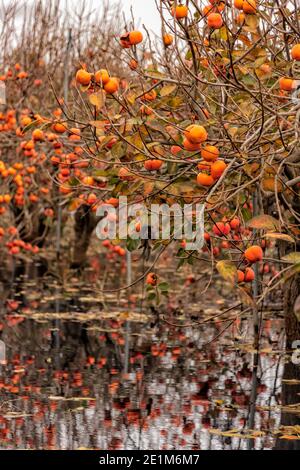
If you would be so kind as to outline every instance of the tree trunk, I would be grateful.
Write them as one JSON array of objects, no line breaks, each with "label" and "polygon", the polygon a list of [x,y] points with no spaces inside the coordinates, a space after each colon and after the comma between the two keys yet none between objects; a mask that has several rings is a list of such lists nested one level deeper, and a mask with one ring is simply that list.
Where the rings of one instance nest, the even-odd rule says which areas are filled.
[{"label": "tree trunk", "polygon": [[97,220],[94,212],[91,211],[90,206],[86,205],[82,205],[76,212],[75,217],[75,224],[74,229],[75,233],[75,237],[73,253],[73,257],[72,261],[71,268],[75,269],[83,267],[86,262],[87,251],[89,246],[90,240],[92,233],[96,226]]},{"label": "tree trunk", "polygon": [[[300,275],[296,274],[284,287],[285,292],[284,299],[285,317],[286,339],[286,347],[287,351],[292,351],[294,340],[300,340],[300,324],[294,312],[295,301],[300,294]],[[295,404],[300,402],[300,384],[293,385],[288,383],[283,382],[282,387],[282,405],[285,406]],[[300,381],[300,364],[293,364],[289,357],[284,367],[283,380],[290,380],[295,379]],[[300,450],[300,440],[287,440],[278,438],[276,444],[276,449],[285,450]],[[293,413],[281,412],[281,425],[286,426],[291,426],[300,425],[300,416]]]}]

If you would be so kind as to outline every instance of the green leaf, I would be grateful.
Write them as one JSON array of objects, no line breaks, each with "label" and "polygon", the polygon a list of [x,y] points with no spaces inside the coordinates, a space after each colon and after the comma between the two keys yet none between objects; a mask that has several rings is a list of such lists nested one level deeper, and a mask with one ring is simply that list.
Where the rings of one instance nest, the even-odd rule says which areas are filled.
[{"label": "green leaf", "polygon": [[167,282],[163,282],[162,284],[161,282],[158,286],[158,288],[162,291],[167,292],[169,289],[169,284]]},{"label": "green leaf", "polygon": [[233,284],[236,282],[237,278],[237,269],[235,265],[235,264],[228,260],[222,260],[217,263],[216,267],[220,275],[226,280],[227,280]]},{"label": "green leaf", "polygon": [[247,226],[256,229],[260,230],[261,229],[266,230],[270,230],[271,231],[280,229],[280,222],[271,216],[265,214],[261,214],[252,218],[249,222],[248,220]]}]

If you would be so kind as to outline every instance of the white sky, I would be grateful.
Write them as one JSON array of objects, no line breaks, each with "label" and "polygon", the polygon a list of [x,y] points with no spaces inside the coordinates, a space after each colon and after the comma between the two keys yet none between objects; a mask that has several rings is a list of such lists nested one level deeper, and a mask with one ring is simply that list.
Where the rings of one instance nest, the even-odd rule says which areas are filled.
[{"label": "white sky", "polygon": [[[140,27],[143,23],[147,28],[147,29],[154,32],[159,35],[161,34],[161,26],[159,14],[156,5],[155,0],[120,0],[121,7],[127,19],[130,20],[131,16],[130,12],[130,8],[132,7],[135,20],[136,24],[136,27]],[[76,7],[80,1],[84,1],[87,5],[91,5],[94,9],[101,8],[105,0],[61,0],[62,6],[65,1],[68,4],[69,8]],[[35,0],[16,0],[17,4],[23,5],[25,3],[34,3]],[[0,0],[0,3],[3,3],[5,5],[9,4],[11,0]],[[110,4],[118,3],[118,0],[110,0]]]},{"label": "white sky", "polygon": [[130,18],[130,9],[132,5],[132,7],[134,16],[137,24],[144,24],[148,29],[153,31],[157,34],[160,34],[161,23],[160,20],[159,13],[156,7],[155,0],[122,0],[121,3],[126,17]]}]

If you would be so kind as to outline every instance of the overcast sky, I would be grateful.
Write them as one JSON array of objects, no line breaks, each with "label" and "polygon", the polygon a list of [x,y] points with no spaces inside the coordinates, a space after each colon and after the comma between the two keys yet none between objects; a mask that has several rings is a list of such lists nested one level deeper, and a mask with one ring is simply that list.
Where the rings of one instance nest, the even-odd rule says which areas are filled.
[{"label": "overcast sky", "polygon": [[[159,14],[157,10],[155,0],[121,0],[120,2],[122,10],[127,18],[130,19],[131,17],[130,12],[130,8],[132,7],[137,27],[141,26],[143,23],[150,31],[154,31],[155,33],[160,35],[160,21]],[[67,1],[69,8],[76,7],[80,1],[84,1],[88,5],[92,5],[96,9],[100,9],[105,0],[61,0],[61,4],[64,4],[64,1]],[[16,0],[17,4],[21,5],[25,3],[34,3],[35,0]],[[0,3],[9,4],[11,0],[0,0]],[[118,3],[118,0],[110,0],[110,4]]]}]

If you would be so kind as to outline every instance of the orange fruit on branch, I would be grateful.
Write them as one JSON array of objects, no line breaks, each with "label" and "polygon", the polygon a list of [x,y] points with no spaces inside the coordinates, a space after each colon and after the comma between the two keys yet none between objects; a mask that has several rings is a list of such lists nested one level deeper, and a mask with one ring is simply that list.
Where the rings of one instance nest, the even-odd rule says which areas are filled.
[{"label": "orange fruit on branch", "polygon": [[248,267],[247,269],[246,267],[245,274],[245,282],[252,282],[255,278],[255,273],[253,269]]},{"label": "orange fruit on branch", "polygon": [[256,13],[257,7],[256,0],[244,0],[243,5],[243,11],[248,14],[252,14]]},{"label": "orange fruit on branch", "polygon": [[300,44],[297,44],[293,46],[291,50],[291,55],[293,59],[293,60],[300,61]]},{"label": "orange fruit on branch", "polygon": [[90,84],[92,76],[90,73],[83,69],[81,69],[77,71],[76,76],[76,81],[80,84],[84,86],[86,86]]},{"label": "orange fruit on branch", "polygon": [[184,134],[187,140],[194,144],[198,144],[203,142],[207,140],[208,136],[207,132],[203,126],[199,125],[191,125],[186,128]]},{"label": "orange fruit on branch", "polygon": [[156,286],[157,284],[158,279],[156,274],[154,273],[149,273],[146,278],[146,283],[153,286]]},{"label": "orange fruit on branch", "polygon": [[129,41],[131,45],[136,45],[142,42],[143,40],[143,34],[139,31],[131,31],[129,34]]},{"label": "orange fruit on branch", "polygon": [[294,80],[290,78],[282,77],[279,80],[279,84],[280,90],[286,91],[290,91],[293,89],[294,85]]},{"label": "orange fruit on branch", "polygon": [[189,140],[185,138],[183,141],[183,146],[185,150],[190,151],[194,151],[192,152],[199,151],[200,149],[200,144],[198,143],[193,143],[189,141]]},{"label": "orange fruit on branch", "polygon": [[201,149],[201,156],[204,160],[208,162],[215,161],[217,160],[220,154],[220,153],[217,147],[211,145],[207,145]]},{"label": "orange fruit on branch", "polygon": [[171,44],[172,46],[173,40],[173,36],[170,34],[164,34],[163,38],[163,42],[166,47],[170,46]]},{"label": "orange fruit on branch", "polygon": [[240,10],[244,10],[243,9],[244,0],[234,0],[234,7]]},{"label": "orange fruit on branch", "polygon": [[218,13],[210,13],[207,17],[207,23],[210,28],[217,29],[221,28],[223,24],[222,16]]},{"label": "orange fruit on branch", "polygon": [[39,129],[35,129],[32,133],[32,137],[34,141],[43,141],[45,137],[44,133],[43,131]]},{"label": "orange fruit on branch", "polygon": [[108,82],[105,84],[104,89],[108,94],[113,94],[118,91],[119,87],[119,83],[117,78],[113,77],[111,78],[110,78]]},{"label": "orange fruit on branch", "polygon": [[110,79],[110,77],[108,71],[105,69],[101,69],[97,71],[94,76],[96,84],[102,84],[104,85],[108,83]]},{"label": "orange fruit on branch", "polygon": [[156,171],[160,169],[163,164],[163,161],[158,159],[151,159],[153,160],[148,160],[144,162],[144,168],[149,171]]},{"label": "orange fruit on branch", "polygon": [[184,18],[188,16],[188,10],[187,6],[183,5],[177,5],[172,7],[171,12],[173,17],[175,16],[176,19],[180,19]]},{"label": "orange fruit on branch", "polygon": [[256,245],[253,245],[246,250],[244,254],[245,257],[248,262],[253,263],[260,261],[263,259],[263,251],[261,247]]},{"label": "orange fruit on branch", "polygon": [[220,160],[215,162],[214,162],[211,167],[211,174],[214,179],[219,179],[227,167],[226,163],[224,161]]},{"label": "orange fruit on branch", "polygon": [[206,173],[199,173],[197,176],[197,183],[200,185],[208,187],[212,186],[214,183],[215,182],[211,175],[210,175]]}]

